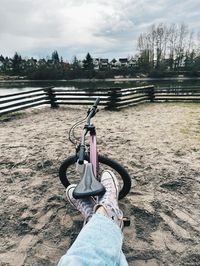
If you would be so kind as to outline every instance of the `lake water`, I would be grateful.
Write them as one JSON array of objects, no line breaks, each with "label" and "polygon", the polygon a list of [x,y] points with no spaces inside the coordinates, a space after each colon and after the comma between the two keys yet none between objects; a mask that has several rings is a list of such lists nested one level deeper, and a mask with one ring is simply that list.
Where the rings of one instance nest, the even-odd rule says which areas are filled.
[{"label": "lake water", "polygon": [[34,89],[40,88],[44,88],[50,86],[55,86],[53,87],[68,89],[66,88],[75,89],[88,90],[97,91],[103,89],[108,89],[114,87],[118,87],[127,88],[143,86],[150,85],[155,85],[155,87],[184,87],[182,86],[191,87],[200,87],[200,77],[195,79],[140,79],[124,80],[92,81],[16,81],[12,81],[0,82],[0,95],[4,95],[17,92],[21,92]]}]

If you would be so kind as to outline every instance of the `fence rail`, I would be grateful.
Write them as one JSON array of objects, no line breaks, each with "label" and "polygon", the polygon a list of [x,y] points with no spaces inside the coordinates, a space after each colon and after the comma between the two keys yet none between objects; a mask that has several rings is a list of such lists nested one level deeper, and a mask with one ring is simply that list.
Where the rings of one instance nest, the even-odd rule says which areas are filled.
[{"label": "fence rail", "polygon": [[22,110],[29,108],[35,107],[46,104],[50,104],[50,98],[48,92],[48,91],[53,89],[51,87],[43,89],[39,89],[28,91],[17,93],[5,95],[1,95],[0,98],[0,115],[4,115],[5,114]]},{"label": "fence rail", "polygon": [[123,89],[119,87],[111,88],[107,90],[103,89],[95,92],[91,91],[82,90],[62,89],[50,87],[41,89],[37,89],[23,92],[0,96],[0,115],[42,105],[49,105],[53,108],[57,108],[61,105],[92,105],[96,97],[101,97],[100,105],[104,106],[109,109],[117,108],[121,108],[126,106],[133,105],[144,102],[178,102],[182,101],[187,102],[200,102],[200,87],[195,86],[191,87],[169,88],[156,88],[152,85],[140,87],[128,88]]},{"label": "fence rail", "polygon": [[188,87],[162,88],[154,88],[154,102],[196,102],[200,102],[200,87],[194,86],[190,86],[192,87]]}]

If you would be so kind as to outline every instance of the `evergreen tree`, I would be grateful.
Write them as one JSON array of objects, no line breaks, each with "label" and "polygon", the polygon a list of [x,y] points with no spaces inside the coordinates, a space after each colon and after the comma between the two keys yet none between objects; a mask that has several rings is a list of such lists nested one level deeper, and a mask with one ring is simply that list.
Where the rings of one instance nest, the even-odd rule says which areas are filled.
[{"label": "evergreen tree", "polygon": [[0,61],[3,62],[4,60],[4,59],[3,55],[0,55]]},{"label": "evergreen tree", "polygon": [[55,50],[52,54],[52,59],[54,63],[59,63],[60,61],[59,56],[57,51]]},{"label": "evergreen tree", "polygon": [[75,55],[72,61],[72,66],[74,70],[77,69],[75,70],[80,69],[80,65],[78,60],[76,56]]},{"label": "evergreen tree", "polygon": [[20,66],[22,62],[22,59],[20,55],[16,52],[14,55],[12,62],[13,68],[13,73],[16,74],[20,74]]},{"label": "evergreen tree", "polygon": [[84,69],[87,70],[93,70],[94,68],[93,59],[89,53],[87,53],[86,58],[83,62]]}]

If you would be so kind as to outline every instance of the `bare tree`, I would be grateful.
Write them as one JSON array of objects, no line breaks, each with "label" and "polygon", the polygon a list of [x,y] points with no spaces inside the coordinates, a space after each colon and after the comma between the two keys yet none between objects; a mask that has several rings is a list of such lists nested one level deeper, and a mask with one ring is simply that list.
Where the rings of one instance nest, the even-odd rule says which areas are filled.
[{"label": "bare tree", "polygon": [[179,25],[174,24],[168,25],[161,23],[157,25],[152,25],[147,33],[140,34],[138,41],[138,47],[143,60],[158,69],[162,63],[162,66],[168,66],[171,70],[178,69],[193,60],[196,53],[198,49],[195,49],[194,40],[194,32],[189,30],[187,25],[183,23]]},{"label": "bare tree", "polygon": [[169,38],[168,45],[169,53],[170,69],[172,70],[174,68],[174,64],[176,53],[176,49],[178,38],[178,34],[177,25],[173,24],[172,23],[169,29]]},{"label": "bare tree", "polygon": [[178,32],[178,42],[176,48],[176,64],[175,68],[179,68],[182,65],[184,57],[186,46],[186,40],[188,33],[188,25],[187,27],[184,23],[182,24],[181,24],[179,29]]}]

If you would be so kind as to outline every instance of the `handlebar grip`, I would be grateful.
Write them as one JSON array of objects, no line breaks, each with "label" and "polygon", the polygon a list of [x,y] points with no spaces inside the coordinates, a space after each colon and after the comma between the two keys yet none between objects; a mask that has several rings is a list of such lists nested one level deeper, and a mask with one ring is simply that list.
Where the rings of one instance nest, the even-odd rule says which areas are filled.
[{"label": "handlebar grip", "polygon": [[81,144],[79,154],[79,158],[78,162],[79,164],[83,164],[84,163],[85,155],[85,147],[86,146],[82,145]]},{"label": "handlebar grip", "polygon": [[97,97],[97,98],[93,106],[94,107],[96,108],[100,101],[100,97]]},{"label": "handlebar grip", "polygon": [[88,111],[87,120],[88,118],[87,122],[88,124],[90,120],[96,113],[97,105],[98,105],[100,101],[100,97],[97,97],[93,105]]}]

